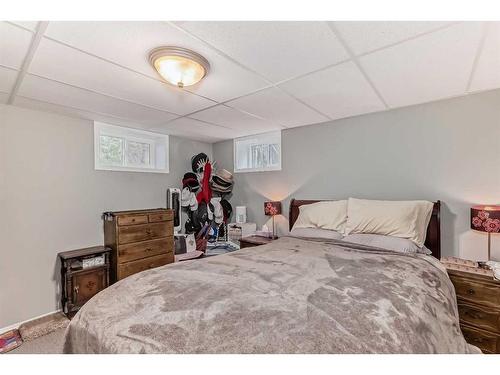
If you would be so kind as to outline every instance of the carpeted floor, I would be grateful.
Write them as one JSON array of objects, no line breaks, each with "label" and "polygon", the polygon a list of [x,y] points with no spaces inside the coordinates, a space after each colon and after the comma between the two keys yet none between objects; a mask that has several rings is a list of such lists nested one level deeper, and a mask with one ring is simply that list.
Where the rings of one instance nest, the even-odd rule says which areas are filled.
[{"label": "carpeted floor", "polygon": [[35,339],[31,341],[25,342],[19,347],[7,353],[8,354],[63,354],[63,344],[64,338],[65,328],[61,328],[53,332]]}]

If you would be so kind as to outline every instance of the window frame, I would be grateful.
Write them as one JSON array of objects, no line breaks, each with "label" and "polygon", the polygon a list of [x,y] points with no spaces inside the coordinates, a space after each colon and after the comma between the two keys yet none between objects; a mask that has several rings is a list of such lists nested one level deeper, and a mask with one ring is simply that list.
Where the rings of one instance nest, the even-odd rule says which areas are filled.
[{"label": "window frame", "polygon": [[[147,131],[109,124],[95,121],[94,124],[94,170],[133,172],[152,173],[169,173],[169,135]],[[100,140],[100,136],[109,136],[123,139],[123,165],[109,165],[101,163],[100,154],[101,147]],[[150,148],[149,161],[149,167],[142,167],[135,165],[131,166],[127,165],[127,145],[129,141],[132,142],[148,144]],[[159,162],[158,155],[159,151],[157,146],[163,146],[165,150],[165,168],[156,168]]]},{"label": "window frame", "polygon": [[[261,172],[282,171],[282,134],[281,130],[275,131],[257,134],[243,137],[235,138],[233,141],[233,161],[234,167],[233,169],[235,173],[257,172]],[[238,169],[237,154],[237,142],[243,142],[250,139],[258,137],[261,138],[265,138],[266,136],[270,138],[271,137],[279,137],[279,161],[278,165],[272,166],[253,168]],[[276,143],[271,141],[265,142],[260,142],[253,145],[268,145],[269,150],[271,145]],[[248,147],[251,149],[252,146]]]}]

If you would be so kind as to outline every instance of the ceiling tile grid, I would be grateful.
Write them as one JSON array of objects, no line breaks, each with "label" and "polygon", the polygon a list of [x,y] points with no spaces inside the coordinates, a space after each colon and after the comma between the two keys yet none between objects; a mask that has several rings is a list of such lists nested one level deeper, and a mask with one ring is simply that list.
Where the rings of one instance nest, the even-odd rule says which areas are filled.
[{"label": "ceiling tile grid", "polygon": [[289,96],[277,88],[272,88],[266,89],[250,95],[228,102],[227,105],[233,108],[239,109],[259,116],[287,127],[292,127],[328,121],[329,119]]},{"label": "ceiling tile grid", "polygon": [[177,117],[167,112],[156,110],[136,104],[112,98],[69,85],[38,77],[31,75],[27,75],[24,79],[18,93],[19,96],[77,109],[127,119],[143,124],[152,124],[169,121]]},{"label": "ceiling tile grid", "polygon": [[187,114],[215,104],[213,101],[193,95],[175,87],[167,87],[167,84],[131,71],[103,60],[50,40],[43,39],[29,68],[30,73],[68,84],[139,104],[181,115]]},{"label": "ceiling tile grid", "polygon": [[0,22],[0,65],[10,68],[16,69],[20,69],[30,46],[31,41],[33,37],[33,33],[6,22]]},{"label": "ceiling tile grid", "polygon": [[9,94],[12,90],[15,83],[17,77],[18,71],[11,69],[0,67],[0,92],[4,93],[5,94]]},{"label": "ceiling tile grid", "polygon": [[235,130],[246,135],[266,132],[274,130],[282,129],[282,126],[234,109],[225,105],[217,105],[217,106],[198,112],[189,116],[189,117]]},{"label": "ceiling tile grid", "polygon": [[54,113],[76,118],[94,121],[98,121],[112,124],[120,126],[142,129],[147,130],[154,126],[159,124],[146,123],[142,123],[126,118],[117,117],[107,114],[102,114],[88,111],[77,108],[54,104],[39,100],[26,98],[18,95],[15,100],[15,105],[20,107]]},{"label": "ceiling tile grid", "polygon": [[363,22],[343,21],[336,21],[334,24],[347,43],[355,54],[360,55],[410,39],[423,34],[453,24],[450,22],[417,22],[394,21],[390,22],[370,21]]},{"label": "ceiling tile grid", "polygon": [[333,119],[337,119],[371,112],[385,110],[385,105],[381,101],[365,78],[353,62],[347,62],[298,79],[287,82],[279,86],[286,91]]},{"label": "ceiling tile grid", "polygon": [[322,22],[299,22],[182,22],[181,27],[192,33],[241,63],[259,73],[274,83],[307,73],[347,59],[348,55],[344,48],[326,24]]},{"label": "ceiling tile grid", "polygon": [[208,58],[211,65],[210,74],[196,87],[185,88],[190,91],[218,101],[223,101],[255,91],[269,85],[264,80],[211,50],[203,43],[165,22],[51,22],[46,33],[48,37],[122,66],[159,80],[161,79],[149,64],[148,53],[156,47],[169,45],[178,46],[190,49]]},{"label": "ceiling tile grid", "polygon": [[390,107],[398,107],[422,103],[465,94],[468,81],[481,35],[482,24],[474,22],[468,22],[446,28],[364,56],[359,59],[362,66]]},{"label": "ceiling tile grid", "polygon": [[[151,129],[211,142],[288,127],[301,126],[393,108],[432,101],[500,87],[500,22],[262,22],[50,22],[39,44],[32,42],[39,22],[15,22],[0,22],[0,100],[5,103],[9,96],[14,97],[14,104],[86,118]],[[163,82],[148,62],[149,50],[162,45],[174,45],[191,49],[205,56],[211,64],[210,73],[198,84],[181,90]],[[25,75],[18,72],[28,54],[33,57]]]},{"label": "ceiling tile grid", "polygon": [[[200,141],[211,142],[217,142],[228,138],[228,133],[230,133],[230,129],[212,124],[211,124],[194,119],[184,117],[171,121],[166,124],[149,129],[162,133],[183,136],[187,136],[192,139]],[[242,136],[239,132],[233,133],[231,134],[237,134],[234,136]]]},{"label": "ceiling tile grid", "polygon": [[470,92],[488,90],[498,88],[500,87],[500,23],[494,23],[492,22],[487,25],[488,32],[484,40],[477,62],[475,69],[474,76],[472,77],[470,89]]},{"label": "ceiling tile grid", "polygon": [[14,24],[19,26],[30,31],[35,32],[38,26],[39,22],[40,21],[10,21],[11,24]]}]

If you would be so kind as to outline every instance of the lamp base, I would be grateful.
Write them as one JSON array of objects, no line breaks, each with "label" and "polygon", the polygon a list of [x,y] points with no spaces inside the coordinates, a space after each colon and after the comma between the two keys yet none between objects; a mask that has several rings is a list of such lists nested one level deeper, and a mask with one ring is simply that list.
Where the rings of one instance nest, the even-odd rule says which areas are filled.
[{"label": "lamp base", "polygon": [[488,261],[492,260],[491,259],[491,232],[488,232]]}]

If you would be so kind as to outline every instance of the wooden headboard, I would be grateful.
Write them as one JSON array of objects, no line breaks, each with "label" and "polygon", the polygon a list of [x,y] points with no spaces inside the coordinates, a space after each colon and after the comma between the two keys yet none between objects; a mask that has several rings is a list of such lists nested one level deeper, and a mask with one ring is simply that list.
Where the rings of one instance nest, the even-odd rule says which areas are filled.
[{"label": "wooden headboard", "polygon": [[[434,203],[432,215],[427,229],[427,233],[425,242],[425,246],[432,251],[432,255],[438,259],[440,259],[441,255],[441,248],[440,225],[440,200]],[[289,227],[291,231],[293,225],[297,219],[299,214],[299,206],[320,202],[322,200],[301,200],[293,199],[290,201],[289,212]]]}]

